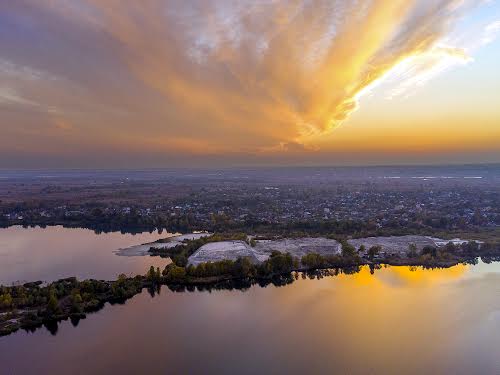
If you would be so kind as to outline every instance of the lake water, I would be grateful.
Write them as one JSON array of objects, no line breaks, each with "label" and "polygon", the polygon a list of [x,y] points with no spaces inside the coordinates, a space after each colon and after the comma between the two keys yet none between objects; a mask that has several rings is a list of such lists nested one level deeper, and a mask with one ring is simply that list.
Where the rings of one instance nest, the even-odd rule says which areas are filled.
[{"label": "lake water", "polygon": [[93,231],[85,229],[64,228],[60,226],[41,228],[25,228],[17,226],[0,229],[0,284],[6,284],[39,280],[50,282],[64,277],[75,276],[81,279],[90,278],[109,280],[115,280],[120,273],[136,275],[145,274],[151,265],[164,267],[169,261],[158,257],[124,257],[115,255],[114,251],[134,245],[153,241],[169,235],[164,232],[161,236],[157,233],[123,234],[118,232],[97,234]]},{"label": "lake water", "polygon": [[[449,269],[431,270],[391,267],[378,270],[372,275],[367,267],[357,274],[326,277],[319,280],[300,279],[288,286],[252,287],[245,291],[173,292],[164,286],[154,298],[145,290],[122,305],[106,305],[101,311],[89,315],[75,327],[70,321],[60,322],[57,332],[50,333],[45,327],[30,334],[22,331],[0,339],[0,374],[94,374],[183,373],[196,374],[219,373],[225,374],[288,373],[349,373],[400,374],[405,373],[500,374],[500,263],[480,264],[473,266],[460,265]],[[69,271],[44,266],[47,256],[37,255],[43,262],[39,275],[50,275],[51,271],[66,275],[76,271],[85,274],[115,272],[114,265],[109,269],[100,264],[85,260],[84,254],[79,253],[75,262],[89,268],[72,267],[73,261],[60,262],[59,267],[70,267]],[[127,246],[131,240],[152,240],[156,235],[112,240],[105,234],[100,250],[107,252],[123,241],[119,246]],[[112,262],[141,261],[148,258],[130,258],[115,256],[118,260],[102,257]],[[127,270],[133,271],[147,265],[138,263]],[[21,277],[36,275],[34,262],[32,270]],[[95,248],[90,248],[89,257],[97,257]],[[57,258],[63,251],[52,250]],[[54,237],[52,244],[64,243]],[[37,249],[24,250],[25,255]],[[97,247],[98,241],[88,240]],[[66,231],[58,229],[52,235]]]}]

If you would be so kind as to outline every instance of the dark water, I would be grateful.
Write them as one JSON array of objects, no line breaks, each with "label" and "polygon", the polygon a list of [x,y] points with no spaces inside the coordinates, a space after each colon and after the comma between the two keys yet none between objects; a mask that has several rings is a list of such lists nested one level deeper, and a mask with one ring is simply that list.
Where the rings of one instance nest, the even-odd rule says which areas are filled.
[{"label": "dark water", "polygon": [[136,234],[122,234],[118,232],[97,234],[90,230],[82,229],[64,228],[60,226],[43,228],[30,228],[26,229],[18,226],[0,229],[0,284],[41,280],[49,282],[65,277],[76,276],[81,279],[90,278],[113,280],[121,273],[132,274],[144,274],[151,265],[158,266],[162,268],[167,264],[167,260],[156,257],[124,257],[113,254],[116,250],[138,244],[154,241],[169,234],[148,233]]},{"label": "dark water", "polygon": [[500,374],[500,263],[480,264],[476,266],[461,266],[440,270],[413,270],[407,267],[393,267],[377,270],[373,276],[366,267],[356,275],[342,275],[315,280],[299,280],[288,286],[263,288],[255,286],[246,291],[226,291],[174,293],[165,287],[153,299],[146,291],[121,305],[108,305],[97,313],[89,315],[75,327],[68,321],[61,323],[55,336],[44,328],[32,333],[20,332],[0,339],[0,373],[13,374],[137,374],[142,373],[207,374],[212,373],[273,374],[360,373],[391,374],[422,373],[459,374]]}]

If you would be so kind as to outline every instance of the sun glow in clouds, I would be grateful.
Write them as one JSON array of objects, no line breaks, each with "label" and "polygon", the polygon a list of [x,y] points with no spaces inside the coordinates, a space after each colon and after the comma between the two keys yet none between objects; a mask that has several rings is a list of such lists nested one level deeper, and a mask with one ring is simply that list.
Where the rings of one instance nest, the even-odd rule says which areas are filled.
[{"label": "sun glow in clouds", "polygon": [[394,97],[411,94],[415,89],[452,66],[472,61],[472,52],[495,39],[500,28],[497,21],[484,26],[478,43],[452,38],[456,24],[484,2],[467,0],[300,0],[280,1],[160,0],[130,1],[106,0],[49,0],[37,1],[3,2],[0,12],[18,33],[19,44],[27,43],[19,31],[34,30],[47,47],[47,51],[7,53],[3,47],[0,57],[0,76],[3,82],[0,93],[0,105],[20,113],[35,105],[38,112],[45,110],[49,129],[68,130],[58,119],[54,125],[53,112],[63,115],[76,137],[79,130],[104,129],[100,137],[104,143],[127,145],[131,142],[159,151],[163,149],[200,153],[222,153],[226,152],[267,153],[286,151],[317,150],[314,140],[328,133],[349,117],[358,106],[358,99],[384,81],[393,83],[383,96]]}]

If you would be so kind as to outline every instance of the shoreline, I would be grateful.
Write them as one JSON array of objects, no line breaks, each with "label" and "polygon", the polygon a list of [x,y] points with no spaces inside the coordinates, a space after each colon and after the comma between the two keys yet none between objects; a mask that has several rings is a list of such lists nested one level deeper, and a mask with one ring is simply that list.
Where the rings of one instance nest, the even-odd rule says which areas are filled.
[{"label": "shoreline", "polygon": [[151,267],[146,275],[127,276],[121,273],[117,280],[109,281],[91,279],[80,281],[73,277],[63,279],[47,284],[38,281],[12,286],[0,285],[0,337],[22,329],[32,331],[44,325],[48,328],[62,320],[70,319],[76,323],[90,313],[100,310],[107,303],[122,303],[146,289],[153,295],[163,285],[174,291],[224,289],[246,289],[254,285],[286,285],[295,281],[299,274],[323,274],[356,273],[364,266],[368,266],[372,272],[384,266],[402,266],[432,268],[448,268],[460,264],[475,264],[481,257],[486,263],[500,260],[500,244],[495,241],[482,243],[457,239],[450,241],[428,236],[407,235],[403,236],[351,238],[329,236],[325,237],[283,236],[279,237],[251,236],[244,233],[210,233],[206,232],[175,236],[128,248],[129,252],[170,257],[171,261],[163,270]]},{"label": "shoreline", "polygon": [[[335,266],[313,267],[303,266],[293,267],[283,272],[272,271],[265,275],[245,276],[225,273],[220,275],[201,277],[194,277],[186,274],[186,269],[172,264],[167,265],[162,274],[153,268],[144,276],[126,277],[122,274],[117,280],[111,281],[96,280],[92,279],[80,281],[73,277],[59,280],[44,286],[38,281],[10,287],[0,285],[0,290],[23,289],[24,293],[44,295],[43,302],[27,307],[0,308],[0,337],[9,335],[21,329],[32,332],[43,326],[49,329],[61,321],[69,319],[76,324],[81,319],[85,319],[87,314],[99,311],[107,304],[122,304],[147,288],[153,296],[163,285],[176,292],[200,290],[239,289],[245,290],[255,285],[264,287],[270,284],[281,286],[293,283],[300,275],[333,276],[340,273],[351,274],[359,272],[363,266],[368,266],[372,272],[377,269],[385,266],[398,267],[422,267],[427,269],[440,268],[448,268],[461,264],[476,264],[479,258],[487,263],[500,260],[500,251],[496,256],[488,257],[473,256],[444,260],[437,259],[424,262],[414,259],[383,259],[379,261],[371,261],[364,259],[341,259],[342,263]],[[62,296],[53,297],[54,290],[67,290]],[[185,272],[179,277],[173,276],[173,272],[181,269]],[[88,295],[87,289],[95,290],[92,295]]]}]

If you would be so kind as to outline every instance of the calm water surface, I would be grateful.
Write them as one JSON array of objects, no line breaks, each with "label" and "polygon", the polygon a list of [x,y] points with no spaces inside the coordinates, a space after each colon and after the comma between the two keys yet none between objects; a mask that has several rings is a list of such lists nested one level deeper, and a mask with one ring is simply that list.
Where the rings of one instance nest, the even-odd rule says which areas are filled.
[{"label": "calm water surface", "polygon": [[[461,266],[440,270],[413,270],[407,267],[392,267],[378,270],[372,275],[366,267],[356,275],[342,275],[315,280],[299,280],[288,286],[252,287],[246,291],[174,292],[165,287],[154,298],[146,291],[121,305],[106,305],[104,309],[94,314],[90,314],[75,327],[70,321],[60,323],[57,332],[50,333],[45,327],[31,334],[22,331],[0,339],[0,374],[100,374],[179,373],[200,374],[215,373],[232,374],[281,373],[296,374],[366,373],[383,374],[422,373],[459,374],[500,374],[500,263],[480,264],[476,266]],[[74,262],[84,264],[90,274],[93,267],[104,272],[98,262],[91,263],[79,252]],[[100,249],[106,251],[118,243],[110,240],[108,246],[102,245]],[[50,269],[44,266],[43,274],[50,275]],[[88,254],[96,257],[96,249]],[[68,267],[74,263],[68,259]]]},{"label": "calm water surface", "polygon": [[116,250],[134,245],[153,241],[169,235],[164,232],[161,236],[157,233],[123,234],[118,232],[97,234],[93,231],[85,229],[64,228],[60,226],[41,228],[23,228],[19,226],[0,229],[0,284],[41,280],[49,282],[65,277],[76,276],[81,279],[88,278],[111,280],[116,279],[118,274],[122,273],[131,274],[144,274],[151,265],[163,268],[169,261],[157,257],[128,257],[118,256],[114,254]]}]

